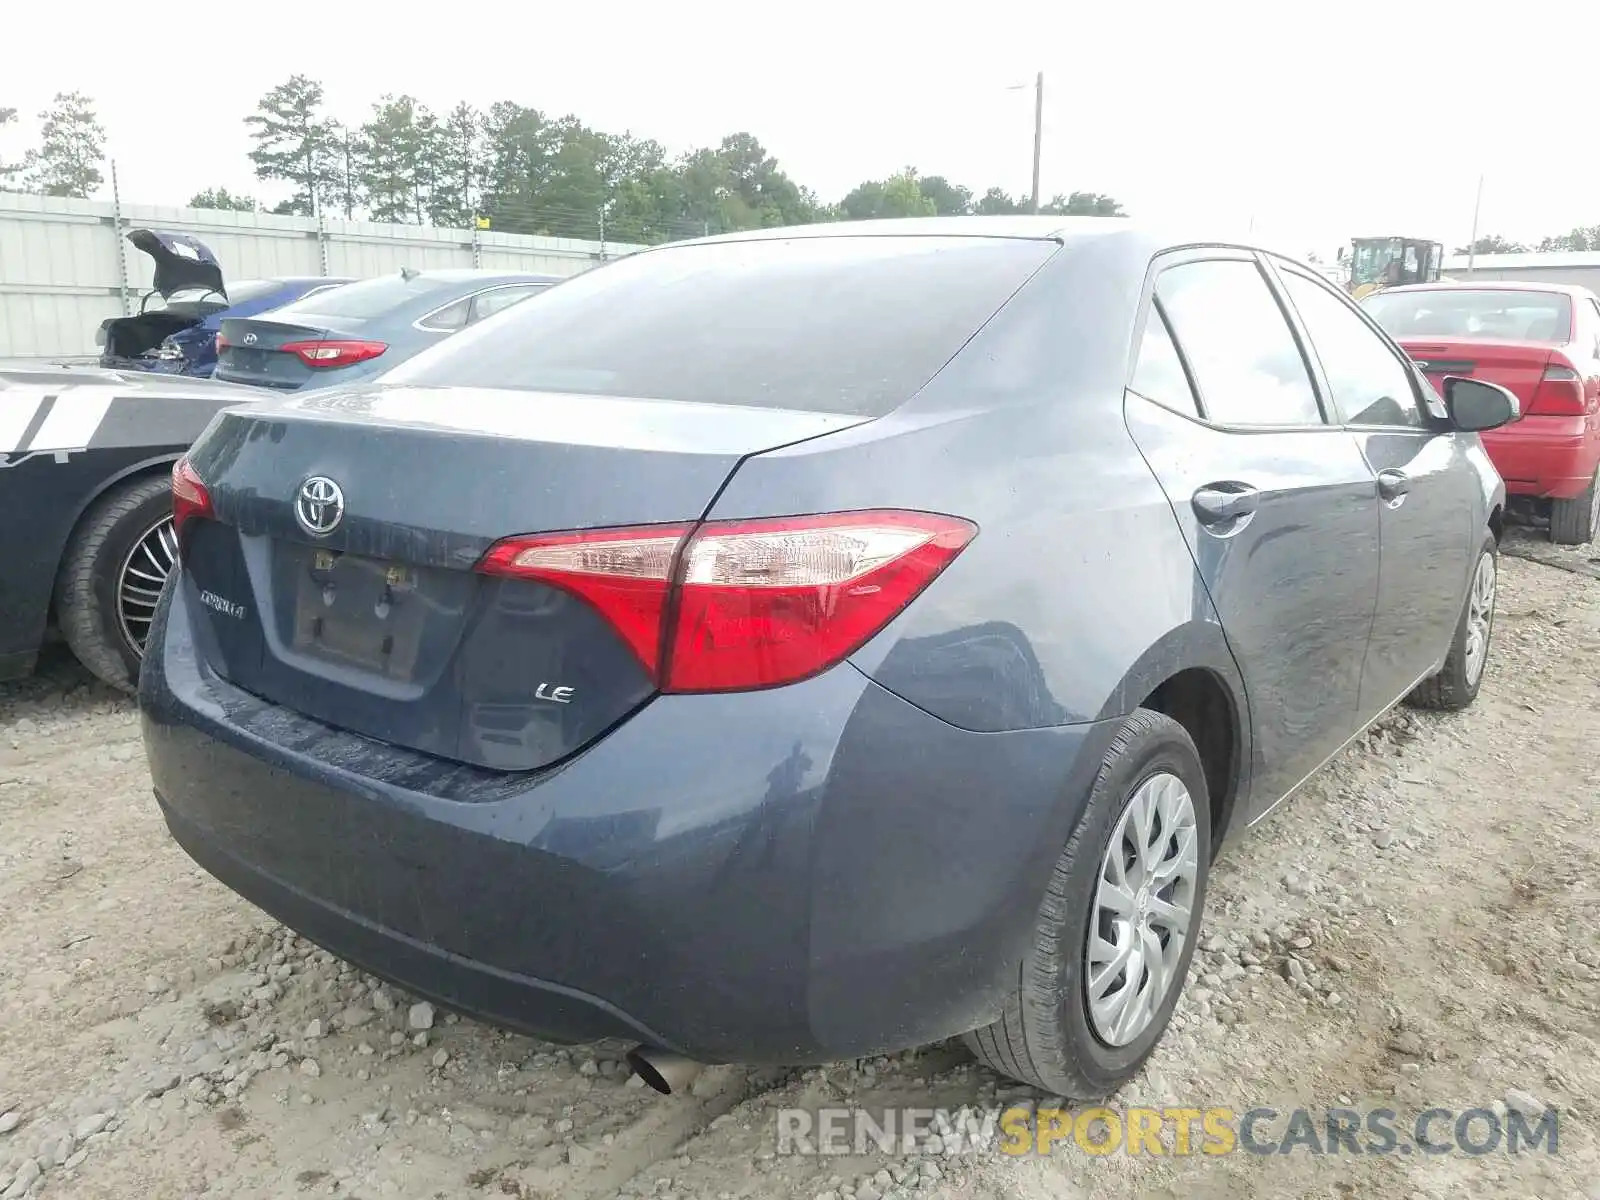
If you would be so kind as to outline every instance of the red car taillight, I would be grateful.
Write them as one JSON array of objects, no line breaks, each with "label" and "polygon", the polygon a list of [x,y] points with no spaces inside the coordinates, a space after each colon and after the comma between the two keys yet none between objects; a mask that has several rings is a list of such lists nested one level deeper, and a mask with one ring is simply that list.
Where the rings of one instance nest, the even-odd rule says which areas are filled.
[{"label": "red car taillight", "polygon": [[205,484],[190,464],[186,456],[174,464],[172,476],[173,512],[174,529],[181,545],[184,524],[192,517],[213,518],[214,514],[211,498]]},{"label": "red car taillight", "polygon": [[387,344],[381,341],[361,340],[324,340],[320,339],[285,343],[277,349],[297,355],[308,367],[319,368],[344,367],[375,358],[387,351]]},{"label": "red car taillight", "polygon": [[483,573],[540,580],[583,598],[606,616],[664,692],[738,691],[788,684],[819,673],[853,653],[925,589],[977,534],[976,525],[958,518],[923,513],[879,510],[760,520],[711,521],[694,528],[676,525],[515,537],[493,545],[478,566]]},{"label": "red car taillight", "polygon": [[1569,365],[1553,362],[1546,367],[1529,405],[1528,413],[1538,415],[1583,415],[1586,410],[1583,376]]}]

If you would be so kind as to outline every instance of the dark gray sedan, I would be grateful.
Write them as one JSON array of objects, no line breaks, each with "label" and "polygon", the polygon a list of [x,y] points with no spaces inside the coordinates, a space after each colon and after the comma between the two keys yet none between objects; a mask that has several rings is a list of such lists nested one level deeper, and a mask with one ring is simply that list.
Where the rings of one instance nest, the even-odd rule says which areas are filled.
[{"label": "dark gray sedan", "polygon": [[286,391],[349,384],[383,373],[440,340],[560,281],[560,276],[464,269],[415,271],[409,269],[327,290],[253,318],[223,320],[219,336],[216,378]]},{"label": "dark gray sedan", "polygon": [[275,399],[220,415],[174,474],[182,575],[166,590],[142,676],[142,718],[155,789],[171,832],[199,864],[312,940],[449,1007],[553,1039],[633,1038],[643,1078],[670,1087],[688,1060],[797,1063],[869,1055],[962,1034],[994,1069],[1068,1097],[1103,1096],[1135,1073],[1166,1028],[1194,951],[1212,857],[1397,702],[1461,709],[1479,693],[1490,644],[1504,488],[1477,436],[1517,413],[1504,388],[1455,377],[1436,392],[1380,328],[1313,270],[1246,245],[1172,239],[1124,220],[966,218],[768,230],[647,250],[577,277],[416,357],[374,387]]}]

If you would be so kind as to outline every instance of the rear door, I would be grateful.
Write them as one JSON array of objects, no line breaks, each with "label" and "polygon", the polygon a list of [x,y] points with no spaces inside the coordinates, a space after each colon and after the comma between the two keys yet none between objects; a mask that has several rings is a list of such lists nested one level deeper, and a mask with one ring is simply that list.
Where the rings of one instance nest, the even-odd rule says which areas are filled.
[{"label": "rear door", "polygon": [[1480,529],[1481,483],[1459,440],[1427,414],[1416,372],[1357,308],[1323,282],[1289,264],[1278,263],[1277,274],[1310,346],[1324,391],[1358,443],[1378,480],[1381,559],[1378,600],[1363,676],[1359,709],[1363,721],[1376,715],[1435,668],[1446,652],[1459,618]]},{"label": "rear door", "polygon": [[1305,357],[1260,264],[1247,251],[1190,250],[1160,259],[1126,411],[1131,433],[1170,500],[1244,677],[1254,733],[1250,814],[1254,820],[1344,744],[1357,728],[1362,662],[1378,593],[1378,487],[1353,435],[1324,417]]}]

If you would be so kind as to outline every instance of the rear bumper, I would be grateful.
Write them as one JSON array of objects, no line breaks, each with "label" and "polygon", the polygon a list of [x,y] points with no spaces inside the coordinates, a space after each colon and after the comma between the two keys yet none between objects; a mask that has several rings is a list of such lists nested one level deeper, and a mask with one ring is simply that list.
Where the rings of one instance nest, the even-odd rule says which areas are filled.
[{"label": "rear bumper", "polygon": [[735,696],[659,697],[587,750],[552,771],[517,777],[458,767],[336,731],[238,691],[195,660],[181,589],[169,589],[142,676],[141,704],[148,755],[161,809],[176,840],[216,878],[314,941],[403,987],[496,1024],[559,1040],[635,1037],[708,1061],[807,1062],[893,1050],[953,1035],[992,1020],[1015,982],[1049,872],[1075,821],[1113,729],[1112,723],[995,734],[965,733],[892,696],[848,664],[797,686]]},{"label": "rear bumper", "polygon": [[1486,450],[1506,484],[1508,495],[1569,499],[1581,495],[1593,479],[1600,460],[1600,428],[1592,427],[1587,418],[1528,416],[1512,424],[1481,435]]}]

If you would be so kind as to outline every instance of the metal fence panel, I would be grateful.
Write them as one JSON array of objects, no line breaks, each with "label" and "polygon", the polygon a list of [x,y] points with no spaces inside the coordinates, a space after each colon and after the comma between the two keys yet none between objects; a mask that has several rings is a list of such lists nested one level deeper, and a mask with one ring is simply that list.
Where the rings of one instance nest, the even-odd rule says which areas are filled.
[{"label": "metal fence panel", "polygon": [[[473,267],[475,231],[240,212],[141,205],[0,193],[0,357],[71,357],[95,354],[94,334],[102,320],[134,311],[150,285],[151,262],[121,239],[130,228],[149,227],[193,234],[215,251],[229,280],[323,274],[362,277],[410,268]],[[476,234],[477,264],[485,268],[572,275],[639,246],[481,231]]]}]

